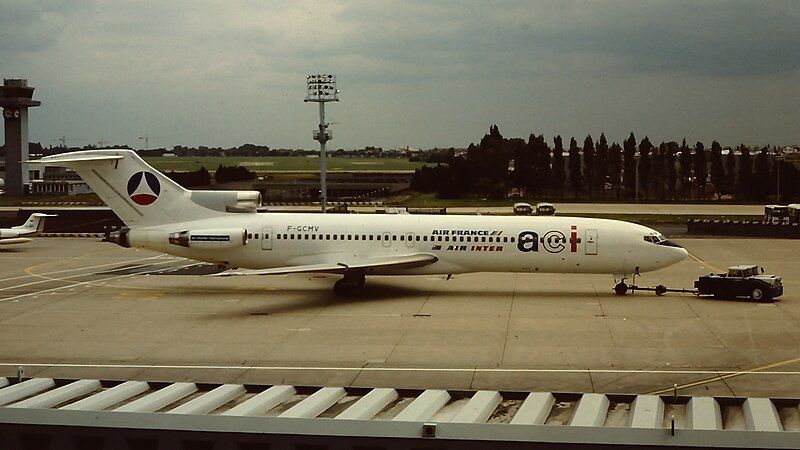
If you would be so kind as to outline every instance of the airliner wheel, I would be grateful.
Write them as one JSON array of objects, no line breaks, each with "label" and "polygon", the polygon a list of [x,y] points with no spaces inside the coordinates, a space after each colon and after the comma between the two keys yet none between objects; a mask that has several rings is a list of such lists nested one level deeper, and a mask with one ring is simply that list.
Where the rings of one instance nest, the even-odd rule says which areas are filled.
[{"label": "airliner wheel", "polygon": [[350,280],[345,279],[341,279],[336,281],[333,287],[335,295],[339,297],[344,297],[352,295],[360,286],[356,283],[355,284]]},{"label": "airliner wheel", "polygon": [[616,284],[614,288],[614,291],[616,294],[621,296],[626,294],[628,290],[628,286],[623,282],[619,282],[621,283]]},{"label": "airliner wheel", "polygon": [[340,297],[349,295],[352,290],[351,286],[342,279],[336,281],[333,287],[334,292],[336,296]]}]

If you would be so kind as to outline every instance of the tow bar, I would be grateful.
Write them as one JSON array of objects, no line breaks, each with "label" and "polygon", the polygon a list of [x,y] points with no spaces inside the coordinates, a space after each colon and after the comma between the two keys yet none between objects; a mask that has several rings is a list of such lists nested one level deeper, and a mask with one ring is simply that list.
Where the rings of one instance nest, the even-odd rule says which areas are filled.
[{"label": "tow bar", "polygon": [[668,292],[675,293],[689,293],[697,295],[697,289],[682,289],[668,288],[663,285],[658,285],[654,287],[642,287],[634,285],[629,285],[628,287],[631,293],[635,293],[636,290],[643,291],[650,291],[654,292],[658,296],[662,296]]},{"label": "tow bar", "polygon": [[668,293],[688,293],[698,295],[698,289],[680,289],[670,288],[660,284],[654,287],[643,286],[639,286],[635,284],[636,273],[634,273],[632,277],[632,284],[625,283],[625,278],[621,279],[619,285],[618,283],[614,290],[617,295],[625,295],[628,291],[632,294],[638,290],[641,291],[649,291],[654,292],[658,296],[662,296]]}]

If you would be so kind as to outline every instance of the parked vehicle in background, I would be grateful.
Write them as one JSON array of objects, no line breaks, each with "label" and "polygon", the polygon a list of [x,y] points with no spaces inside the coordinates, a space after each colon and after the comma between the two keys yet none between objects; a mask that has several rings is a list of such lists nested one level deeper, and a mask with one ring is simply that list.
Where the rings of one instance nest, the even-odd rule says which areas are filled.
[{"label": "parked vehicle in background", "polygon": [[533,206],[528,203],[522,202],[518,202],[513,204],[513,211],[515,215],[531,215],[533,211]]},{"label": "parked vehicle in background", "polygon": [[800,224],[800,203],[788,204],[788,215],[790,224]]},{"label": "parked vehicle in background", "polygon": [[789,219],[789,207],[785,205],[765,205],[764,220],[765,223],[769,223],[778,224],[788,223]]},{"label": "parked vehicle in background", "polygon": [[727,273],[702,276],[694,283],[698,295],[710,295],[716,298],[731,298],[748,297],[755,301],[766,302],[783,295],[783,288],[780,276],[764,274],[764,270],[756,265],[737,265],[728,268]]},{"label": "parked vehicle in background", "polygon": [[554,205],[550,203],[543,202],[537,204],[536,209],[536,215],[543,216],[551,216],[555,215],[556,210]]}]

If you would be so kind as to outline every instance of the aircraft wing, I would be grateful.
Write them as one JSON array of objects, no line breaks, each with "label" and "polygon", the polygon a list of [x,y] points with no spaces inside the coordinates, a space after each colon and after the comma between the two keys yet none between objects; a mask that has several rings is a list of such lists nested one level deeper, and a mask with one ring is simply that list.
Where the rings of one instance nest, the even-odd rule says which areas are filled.
[{"label": "aircraft wing", "polygon": [[399,256],[371,258],[350,262],[325,263],[252,270],[242,269],[233,270],[211,275],[212,276],[270,275],[276,275],[298,273],[328,273],[341,274],[351,271],[364,271],[368,273],[373,270],[380,269],[404,269],[425,266],[436,262],[439,258],[430,254],[419,253]]}]

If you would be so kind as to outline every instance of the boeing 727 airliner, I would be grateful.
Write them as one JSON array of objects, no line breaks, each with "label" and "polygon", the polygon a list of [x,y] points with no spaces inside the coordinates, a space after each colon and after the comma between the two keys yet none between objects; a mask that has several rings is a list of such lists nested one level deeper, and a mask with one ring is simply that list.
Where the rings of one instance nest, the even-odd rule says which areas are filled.
[{"label": "boeing 727 airliner", "polygon": [[201,191],[185,189],[151,167],[131,150],[110,149],[82,151],[45,157],[33,162],[73,168],[125,223],[126,227],[110,236],[110,240],[126,247],[138,247],[220,265],[230,269],[221,275],[268,275],[298,273],[330,273],[344,276],[333,285],[337,295],[346,294],[364,285],[366,275],[457,274],[475,272],[582,273],[611,274],[619,277],[663,268],[683,260],[688,252],[654,230],[640,225],[614,220],[571,217],[501,217],[455,215],[441,216],[409,215],[350,215],[294,213],[255,213],[255,207],[261,202],[257,191]]}]

